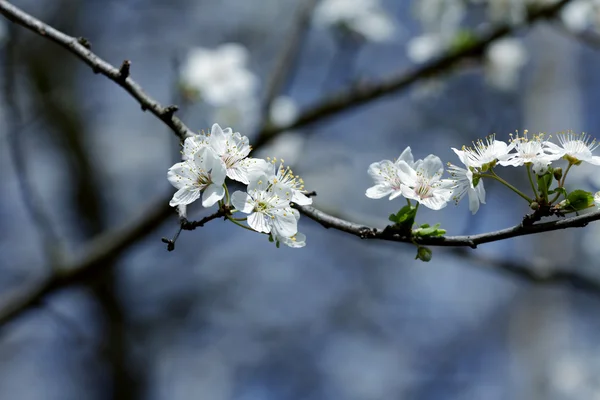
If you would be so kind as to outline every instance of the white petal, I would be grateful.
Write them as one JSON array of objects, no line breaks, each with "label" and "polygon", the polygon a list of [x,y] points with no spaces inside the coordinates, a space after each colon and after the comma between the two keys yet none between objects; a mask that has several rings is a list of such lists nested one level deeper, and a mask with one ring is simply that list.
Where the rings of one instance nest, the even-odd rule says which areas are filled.
[{"label": "white petal", "polygon": [[186,205],[191,203],[196,200],[200,197],[200,193],[199,189],[195,188],[191,189],[187,188],[181,188],[174,194],[169,204],[172,207],[180,205]]},{"label": "white petal", "polygon": [[434,196],[432,197],[426,198],[421,200],[420,203],[429,208],[433,210],[439,210],[445,207],[446,207],[447,203],[449,199],[444,197],[445,196]]},{"label": "white petal", "polygon": [[194,185],[196,181],[198,176],[195,167],[191,162],[185,161],[186,162],[181,162],[174,165],[168,170],[167,177],[169,181],[172,185],[178,189],[189,187]]},{"label": "white petal", "polygon": [[379,199],[384,197],[392,193],[393,191],[391,187],[391,186],[384,184],[379,184],[374,186],[367,189],[366,192],[366,196],[373,199]]},{"label": "white petal", "polygon": [[441,175],[443,172],[443,164],[440,158],[432,154],[430,154],[424,159],[421,167],[424,171],[425,175],[431,177],[437,174]]},{"label": "white petal", "polygon": [[240,191],[237,191],[232,194],[231,199],[232,205],[238,210],[244,213],[248,214],[252,212],[254,207],[254,202],[251,196],[244,192]]},{"label": "white petal", "polygon": [[313,202],[312,198],[308,197],[298,190],[293,190],[293,195],[290,201],[299,205],[309,205],[313,203]]},{"label": "white petal", "polygon": [[266,191],[268,186],[269,186],[269,180],[267,176],[263,173],[263,174],[252,176],[253,179],[248,183],[248,192],[250,193],[256,191]]},{"label": "white petal", "polygon": [[468,189],[469,208],[473,215],[478,211],[480,204],[480,202],[476,191],[472,189]]},{"label": "white petal", "polygon": [[215,123],[211,129],[211,134],[209,138],[209,142],[211,147],[217,154],[217,155],[221,156],[226,153],[227,148],[226,144],[227,138],[225,134],[219,124]]},{"label": "white petal", "polygon": [[290,237],[297,233],[297,221],[294,215],[289,208],[276,213],[274,219],[272,219],[272,225],[279,235],[286,237]]},{"label": "white petal", "polygon": [[[403,185],[414,186],[417,180],[417,175],[416,171],[412,168],[404,161],[400,161],[397,163],[398,171],[398,175],[403,183]],[[422,163],[417,162],[416,165],[420,165]]]},{"label": "white petal", "polygon": [[414,164],[414,158],[412,154],[410,146],[408,146],[401,154],[398,158],[397,161],[405,161],[409,166],[413,166]]},{"label": "white petal", "polygon": [[269,217],[262,213],[256,212],[250,214],[247,221],[250,227],[258,232],[269,233],[271,230],[271,226],[269,222],[270,217]]},{"label": "white petal", "polygon": [[202,203],[203,207],[210,207],[212,206],[224,197],[225,193],[225,188],[221,185],[211,184],[206,188],[202,194]]},{"label": "white petal", "polygon": [[207,148],[205,167],[207,171],[211,171],[210,174],[211,180],[214,184],[219,186],[223,184],[226,176],[226,168],[225,164],[221,158],[213,151]]}]

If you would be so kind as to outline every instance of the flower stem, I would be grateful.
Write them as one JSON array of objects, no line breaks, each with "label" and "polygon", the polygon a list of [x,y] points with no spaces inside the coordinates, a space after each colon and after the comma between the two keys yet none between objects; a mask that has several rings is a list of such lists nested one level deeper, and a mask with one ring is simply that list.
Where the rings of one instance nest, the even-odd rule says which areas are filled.
[{"label": "flower stem", "polygon": [[253,232],[258,232],[253,229],[247,226],[242,224],[235,219],[228,216],[227,217],[228,221],[229,220],[236,225],[237,225],[245,229],[249,230]]},{"label": "flower stem", "polygon": [[226,184],[224,182],[223,186],[225,190],[225,193],[226,203],[229,207],[230,203],[230,195]]},{"label": "flower stem", "polygon": [[564,173],[560,183],[559,182],[559,187],[563,187],[565,183],[566,177],[569,171],[574,164],[570,162]]},{"label": "flower stem", "polygon": [[491,169],[490,170],[490,174],[481,174],[482,177],[488,177],[494,179],[498,181],[506,186],[518,195],[524,199],[530,204],[534,201],[515,187],[500,177]]},{"label": "flower stem", "polygon": [[531,164],[527,164],[527,170],[528,178],[532,188],[534,195],[534,197],[538,198],[538,193],[535,186],[532,176],[531,171]]}]

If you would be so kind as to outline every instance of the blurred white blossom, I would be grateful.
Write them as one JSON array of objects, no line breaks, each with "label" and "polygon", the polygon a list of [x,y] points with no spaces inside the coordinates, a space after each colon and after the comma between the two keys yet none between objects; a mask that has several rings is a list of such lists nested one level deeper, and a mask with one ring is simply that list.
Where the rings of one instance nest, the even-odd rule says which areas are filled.
[{"label": "blurred white blossom", "polygon": [[443,40],[439,35],[431,34],[426,34],[414,37],[407,42],[407,55],[410,60],[417,63],[421,63],[426,62],[437,56],[444,51],[445,47]]},{"label": "blurred white blossom", "polygon": [[322,26],[329,26],[341,29],[347,29],[369,41],[378,42],[386,41],[392,38],[396,30],[396,23],[386,12],[382,7],[378,0],[323,0],[319,5],[315,11],[315,22]]},{"label": "blurred white blossom", "polygon": [[511,38],[497,40],[487,48],[486,55],[486,76],[489,82],[494,86],[500,89],[507,90],[514,90],[516,87],[521,69],[525,66],[528,60],[527,52],[524,46],[520,40]]},{"label": "blurred white blossom", "polygon": [[257,77],[247,69],[248,52],[245,47],[234,43],[227,43],[213,50],[199,47],[191,50],[181,68],[181,77],[182,83],[188,90],[197,91],[203,101],[215,106],[221,106],[232,103],[239,99],[248,98],[254,96],[258,83]]},{"label": "blurred white blossom", "polygon": [[283,126],[288,125],[294,122],[298,115],[299,111],[297,106],[295,102],[291,97],[287,96],[277,96],[273,101],[270,108],[269,113],[271,122],[278,126]]},{"label": "blurred white blossom", "polygon": [[575,0],[565,6],[561,13],[561,18],[566,27],[576,32],[580,32],[585,30],[598,23],[600,19],[600,1],[596,0]]}]

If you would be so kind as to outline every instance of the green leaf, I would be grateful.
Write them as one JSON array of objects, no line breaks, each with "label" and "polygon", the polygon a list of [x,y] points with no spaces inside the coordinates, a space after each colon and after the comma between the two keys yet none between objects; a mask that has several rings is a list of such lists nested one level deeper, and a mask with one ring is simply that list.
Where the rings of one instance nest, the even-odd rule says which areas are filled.
[{"label": "green leaf", "polygon": [[424,237],[437,237],[442,236],[446,233],[446,229],[441,229],[439,223],[432,227],[428,224],[424,224],[419,227],[412,232],[413,236]]},{"label": "green leaf", "polygon": [[397,214],[391,214],[389,218],[390,221],[405,228],[405,227],[412,228],[417,211],[417,207],[407,205],[402,208]]},{"label": "green leaf", "polygon": [[550,194],[559,193],[563,195],[565,197],[567,197],[567,192],[565,188],[563,187],[558,187],[554,189],[549,191],[548,193]]},{"label": "green leaf", "polygon": [[432,258],[432,252],[429,248],[422,246],[418,246],[417,250],[417,254],[415,258],[415,259],[419,259],[424,262],[429,262]]},{"label": "green leaf", "polygon": [[588,208],[594,204],[594,198],[593,193],[582,190],[576,190],[568,194],[566,204],[564,209],[572,211],[579,211]]}]

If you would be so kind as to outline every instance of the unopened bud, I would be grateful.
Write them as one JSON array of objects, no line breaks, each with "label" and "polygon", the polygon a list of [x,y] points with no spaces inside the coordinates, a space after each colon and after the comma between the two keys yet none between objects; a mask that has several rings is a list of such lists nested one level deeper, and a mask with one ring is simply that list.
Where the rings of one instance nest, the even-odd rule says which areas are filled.
[{"label": "unopened bud", "polygon": [[560,181],[561,180],[563,175],[563,171],[562,168],[558,167],[559,168],[555,168],[553,172],[553,175],[556,181]]},{"label": "unopened bud", "polygon": [[538,210],[540,207],[539,203],[534,201],[530,204],[530,208],[533,210]]},{"label": "unopened bud", "polygon": [[432,252],[429,248],[421,246],[419,246],[417,252],[415,259],[419,259],[425,262],[429,262],[431,260],[432,256]]}]

